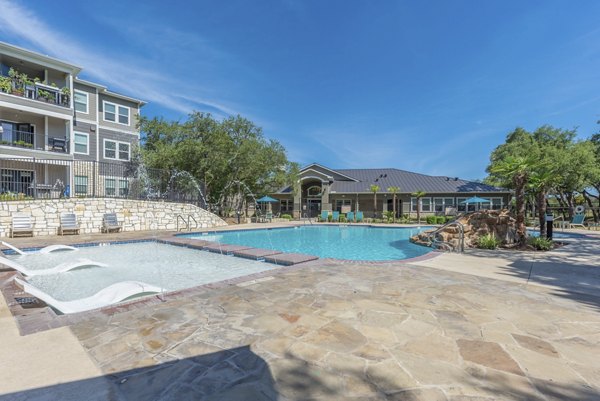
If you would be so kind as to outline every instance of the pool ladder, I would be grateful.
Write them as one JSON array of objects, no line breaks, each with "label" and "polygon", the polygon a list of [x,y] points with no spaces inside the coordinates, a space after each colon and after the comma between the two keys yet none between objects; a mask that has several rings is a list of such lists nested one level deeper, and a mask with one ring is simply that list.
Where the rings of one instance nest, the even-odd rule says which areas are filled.
[{"label": "pool ladder", "polygon": [[[428,237],[431,243],[430,244],[431,247],[441,250],[452,251],[463,253],[464,251],[464,225],[456,220],[445,224],[429,234]],[[449,242],[441,241],[436,239],[436,235],[444,229],[451,226],[455,226],[458,228],[459,236],[459,243],[457,247]]]},{"label": "pool ladder", "polygon": [[[177,231],[184,230],[190,231],[194,229],[198,228],[198,224],[196,220],[191,214],[187,216],[187,220],[183,215],[179,214],[178,213],[176,220],[176,229]],[[193,220],[194,225],[193,228],[191,224]],[[182,225],[180,230],[180,221]]]}]

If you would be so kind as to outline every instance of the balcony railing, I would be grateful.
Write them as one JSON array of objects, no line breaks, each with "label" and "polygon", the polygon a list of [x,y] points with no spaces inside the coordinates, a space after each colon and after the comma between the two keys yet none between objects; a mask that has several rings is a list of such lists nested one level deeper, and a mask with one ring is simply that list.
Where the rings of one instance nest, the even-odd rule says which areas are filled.
[{"label": "balcony railing", "polygon": [[8,77],[0,76],[0,80],[6,80],[6,87],[3,82],[0,82],[0,92],[8,93],[17,96],[65,107],[70,107],[70,91],[66,88],[61,89],[57,87],[48,85],[38,82],[20,83]]},{"label": "balcony railing", "polygon": [[63,153],[68,153],[68,140],[64,137],[47,137],[42,133],[34,133],[14,130],[8,131],[5,130],[0,136],[0,145],[21,148],[54,152]]}]

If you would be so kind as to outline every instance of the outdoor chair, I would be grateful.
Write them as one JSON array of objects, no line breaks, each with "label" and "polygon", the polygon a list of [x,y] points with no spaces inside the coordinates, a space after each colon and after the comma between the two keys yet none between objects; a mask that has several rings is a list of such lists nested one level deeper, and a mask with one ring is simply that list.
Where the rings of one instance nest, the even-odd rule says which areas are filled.
[{"label": "outdoor chair", "polygon": [[30,215],[22,214],[14,214],[12,217],[12,221],[10,233],[10,237],[13,238],[16,236],[33,236],[33,225],[32,220]]},{"label": "outdoor chair", "polygon": [[584,214],[578,214],[574,215],[572,220],[569,224],[569,228],[578,227],[585,228],[584,224],[585,216]]},{"label": "outdoor chair", "polygon": [[107,213],[103,215],[102,227],[101,230],[102,233],[119,232],[122,230],[122,224],[119,223],[117,217],[116,213]]},{"label": "outdoor chair", "polygon": [[353,222],[354,220],[354,212],[349,212],[346,214],[347,222]]},{"label": "outdoor chair", "polygon": [[333,211],[332,220],[333,221],[338,222],[339,220],[340,215],[339,211]]},{"label": "outdoor chair", "polygon": [[356,214],[356,222],[362,222],[364,219],[363,212],[361,211],[357,211]]},{"label": "outdoor chair", "polygon": [[329,221],[328,220],[329,212],[325,210],[321,212],[321,214],[320,219],[325,222]]},{"label": "outdoor chair", "polygon": [[80,230],[76,215],[73,213],[61,213],[60,218],[60,225],[58,231],[58,235],[65,235],[65,233],[78,234]]}]

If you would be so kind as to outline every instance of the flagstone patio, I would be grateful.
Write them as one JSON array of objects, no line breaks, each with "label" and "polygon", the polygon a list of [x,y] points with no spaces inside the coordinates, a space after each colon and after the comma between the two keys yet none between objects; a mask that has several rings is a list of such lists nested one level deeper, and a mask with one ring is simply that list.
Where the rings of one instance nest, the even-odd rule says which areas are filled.
[{"label": "flagstone patio", "polygon": [[[118,313],[97,313],[69,327],[103,375],[0,396],[2,400],[52,399],[51,394],[61,394],[61,399],[84,399],[147,400],[416,400],[479,401],[504,400],[600,400],[600,300],[589,294],[579,300],[572,288],[570,297],[560,296],[553,288],[424,266],[401,263],[373,264],[348,264],[319,260],[282,270],[267,278],[221,288],[203,288],[186,292],[185,297],[167,297],[166,301]],[[479,256],[483,267],[488,257],[476,254],[465,256],[466,266]]]}]

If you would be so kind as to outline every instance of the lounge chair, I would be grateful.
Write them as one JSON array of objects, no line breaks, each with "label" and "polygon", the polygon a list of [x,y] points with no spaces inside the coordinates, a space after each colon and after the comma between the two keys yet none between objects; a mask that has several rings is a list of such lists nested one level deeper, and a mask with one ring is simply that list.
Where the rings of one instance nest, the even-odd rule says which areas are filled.
[{"label": "lounge chair", "polygon": [[362,222],[364,219],[363,212],[361,211],[357,211],[356,214],[356,222]]},{"label": "lounge chair", "polygon": [[575,215],[574,215],[572,220],[569,224],[569,228],[579,227],[584,228],[585,228],[584,224],[585,216],[584,214],[577,214]]},{"label": "lounge chair", "polygon": [[80,229],[78,224],[76,215],[73,213],[61,213],[60,218],[60,225],[58,231],[59,235],[63,235],[66,233],[79,234]]},{"label": "lounge chair", "polygon": [[55,274],[88,267],[108,267],[105,263],[91,261],[91,260],[82,258],[75,261],[63,263],[48,269],[30,269],[18,263],[14,260],[5,258],[0,255],[0,264],[15,270],[26,276],[34,276]]},{"label": "lounge chair", "polygon": [[136,281],[124,281],[113,284],[99,291],[92,296],[70,301],[60,301],[36,287],[25,281],[19,279],[15,277],[15,282],[22,287],[24,291],[41,300],[55,309],[65,314],[74,313],[100,308],[138,296],[149,294],[153,294],[162,292],[162,288],[145,283]]},{"label": "lounge chair", "polygon": [[101,230],[102,233],[119,232],[122,230],[122,224],[119,223],[117,217],[116,213],[107,213],[103,215],[102,227]]},{"label": "lounge chair", "polygon": [[33,253],[46,254],[54,252],[65,251],[77,251],[78,249],[74,247],[66,245],[59,244],[55,245],[50,245],[42,248],[35,252],[26,253],[20,249],[9,243],[4,241],[0,241],[0,245],[1,244],[9,248],[19,255],[25,255]]},{"label": "lounge chair", "polygon": [[30,215],[22,214],[13,214],[12,221],[10,233],[10,237],[13,238],[16,236],[33,236],[33,225],[32,220]]},{"label": "lounge chair", "polygon": [[321,214],[320,219],[325,222],[329,221],[328,220],[329,212],[325,210],[321,212]]},{"label": "lounge chair", "polygon": [[332,220],[333,221],[338,222],[339,220],[340,215],[339,211],[333,211]]},{"label": "lounge chair", "polygon": [[353,222],[354,220],[354,212],[349,212],[346,214],[346,218],[348,222]]}]

